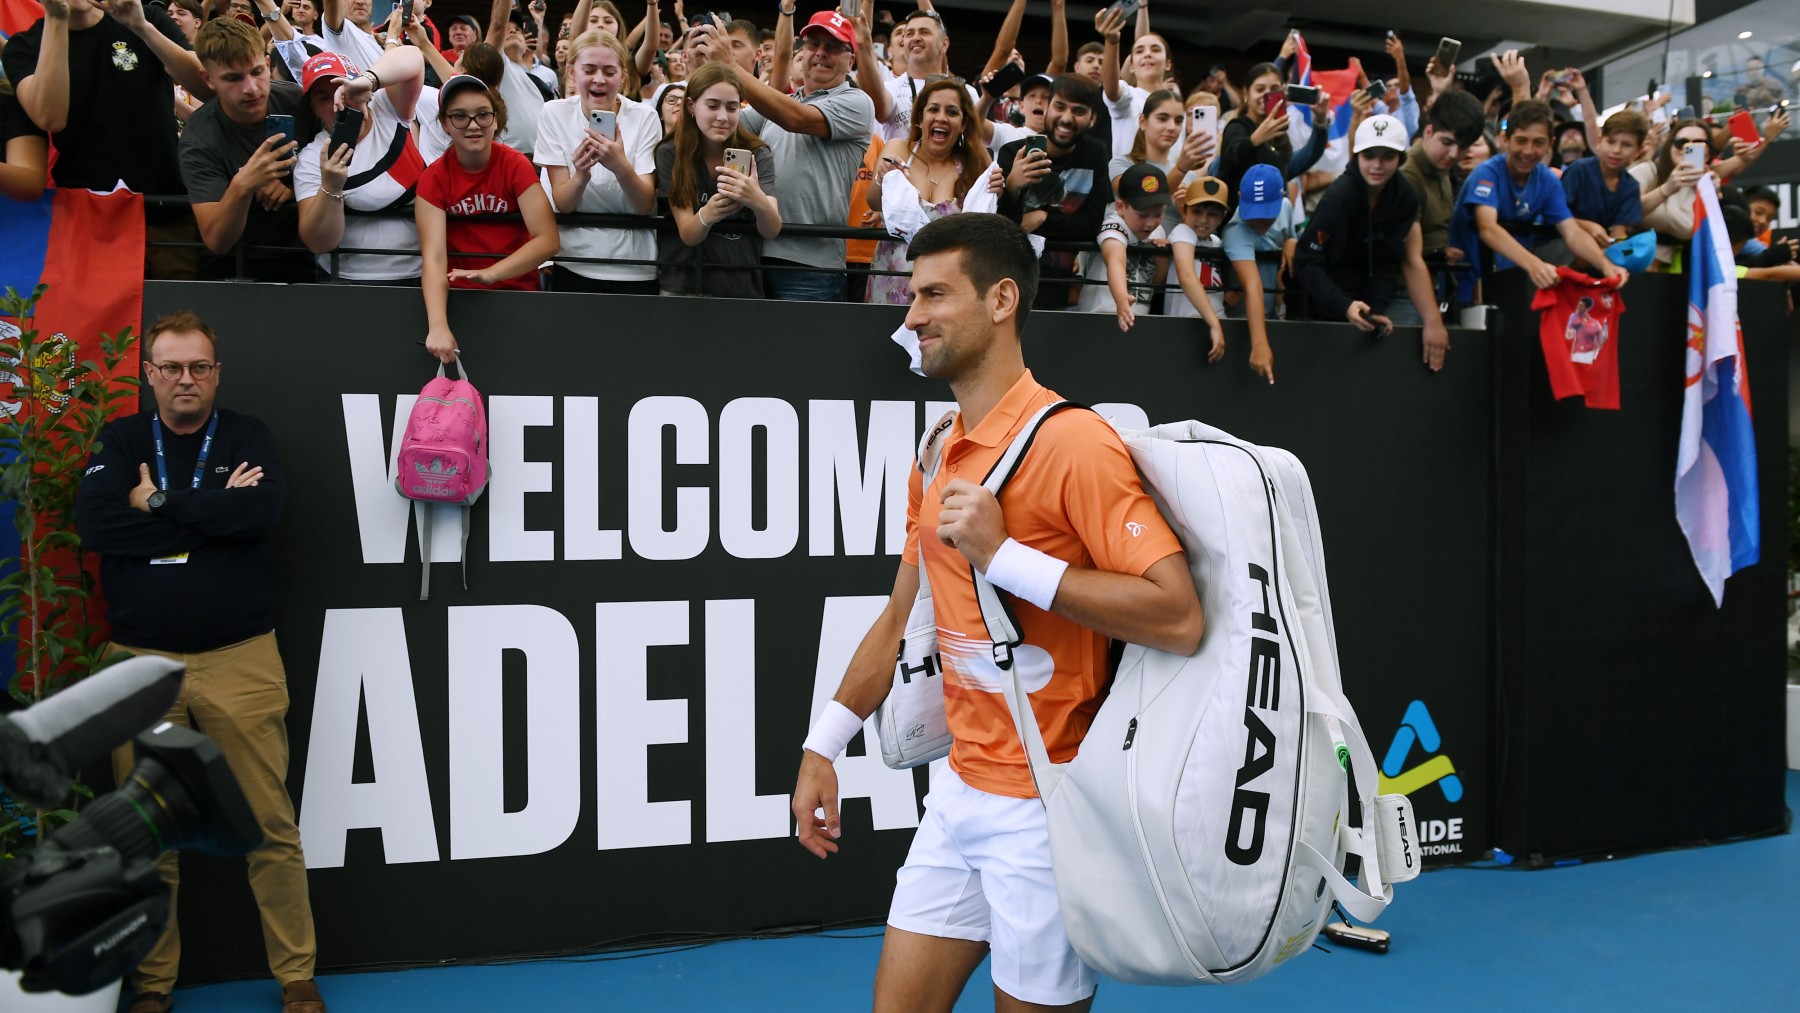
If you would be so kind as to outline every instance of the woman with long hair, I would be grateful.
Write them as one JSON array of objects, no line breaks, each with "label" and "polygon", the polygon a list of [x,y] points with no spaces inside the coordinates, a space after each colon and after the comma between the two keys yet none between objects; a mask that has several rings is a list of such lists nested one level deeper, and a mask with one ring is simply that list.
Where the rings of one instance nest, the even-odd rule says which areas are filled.
[{"label": "woman with long hair", "polygon": [[[662,294],[762,298],[762,242],[779,234],[781,220],[775,195],[774,157],[769,147],[739,122],[745,94],[735,69],[722,61],[703,64],[687,80],[686,95],[674,135],[660,143],[655,156],[657,192],[678,225],[677,233],[658,233],[659,286]],[[754,231],[723,233],[712,230],[727,219],[755,223]],[[727,163],[727,151],[734,152],[732,164]],[[749,165],[737,160],[747,153]]]},{"label": "woman with long hair", "polygon": [[1176,171],[1176,163],[1182,152],[1177,145],[1183,135],[1185,107],[1179,95],[1171,89],[1152,91],[1144,100],[1141,114],[1137,118],[1137,129],[1127,155],[1115,156],[1109,165],[1108,176],[1115,184],[1122,173],[1133,165],[1148,162],[1161,170],[1169,181],[1176,184],[1182,177]]},{"label": "woman with long hair", "polygon": [[[458,75],[445,82],[439,94],[439,121],[452,139],[450,151],[426,168],[418,181],[414,213],[423,258],[422,285],[428,320],[427,351],[447,364],[456,358],[458,343],[446,319],[449,288],[506,288],[532,290],[539,288],[537,267],[557,254],[560,244],[552,206],[529,159],[494,138],[506,125],[507,108],[497,93],[474,76]],[[521,213],[523,222],[467,221],[469,217]],[[471,256],[448,257],[451,251]]]},{"label": "woman with long hair", "polygon": [[662,128],[662,137],[673,137],[685,103],[686,85],[680,81],[660,85],[653,93],[649,104],[657,112]]},{"label": "woman with long hair", "polygon": [[1256,164],[1268,164],[1282,170],[1285,179],[1292,180],[1312,167],[1324,152],[1328,139],[1331,116],[1331,96],[1321,91],[1318,103],[1313,108],[1313,129],[1307,146],[1299,152],[1294,151],[1288,137],[1289,115],[1284,98],[1285,81],[1281,69],[1271,62],[1253,66],[1246,76],[1243,91],[1246,101],[1240,111],[1222,126],[1217,176],[1231,185],[1234,211],[1240,183],[1246,171]]},{"label": "woman with long hair", "polygon": [[[890,140],[881,154],[875,182],[865,194],[871,211],[884,213],[892,232],[898,220],[913,218],[913,230],[931,220],[961,211],[973,188],[994,185],[989,169],[991,160],[983,143],[973,104],[960,78],[941,77],[928,80],[914,99],[908,137]],[[911,261],[907,255],[907,235],[877,243],[871,270],[903,272],[895,275],[871,274],[866,297],[869,303],[901,305],[911,303],[910,276]],[[916,205],[919,215],[906,215],[897,201]],[[896,202],[884,209],[884,201]]]},{"label": "woman with long hair", "polygon": [[[540,119],[535,162],[546,174],[555,211],[562,212],[652,215],[655,209],[654,150],[662,135],[661,124],[652,108],[623,98],[621,91],[631,63],[624,46],[613,34],[589,30],[573,39],[570,49],[571,96],[546,103]],[[562,253],[588,262],[560,261],[554,265],[550,286],[558,291],[656,294],[655,244],[652,230],[565,225],[561,227]],[[598,128],[595,120],[612,124],[609,132]]]},{"label": "woman with long hair", "polygon": [[[1701,120],[1689,118],[1674,122],[1668,138],[1659,149],[1653,161],[1640,161],[1627,169],[1639,186],[1644,222],[1658,233],[1656,264],[1666,267],[1674,262],[1680,245],[1691,239],[1694,229],[1694,208],[1697,184],[1708,168],[1714,168],[1716,155],[1711,132]],[[1702,168],[1690,164],[1684,155],[1689,144],[1705,147]],[[1736,159],[1716,164],[1716,170],[1727,179]]]}]

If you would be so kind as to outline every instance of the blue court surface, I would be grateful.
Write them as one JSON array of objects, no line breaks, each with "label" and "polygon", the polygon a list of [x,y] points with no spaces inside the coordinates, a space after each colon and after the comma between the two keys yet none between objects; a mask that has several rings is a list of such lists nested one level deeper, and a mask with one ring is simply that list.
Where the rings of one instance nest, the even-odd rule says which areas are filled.
[{"label": "blue court surface", "polygon": [[[1324,1009],[1336,1012],[1442,1009],[1621,1010],[1800,1009],[1800,837],[1789,835],[1535,871],[1467,868],[1430,872],[1399,888],[1398,900],[1378,924],[1394,934],[1387,955],[1343,949],[1306,954],[1261,980],[1243,986],[1167,989],[1101,984],[1095,1011]],[[610,1010],[833,1011],[867,1009],[880,943],[879,926],[827,936],[729,942],[676,952],[324,976],[320,987],[333,1012],[420,1010]],[[175,994],[179,1013],[279,1009],[274,983],[263,979],[181,989]],[[985,963],[956,1007],[959,1012],[993,1008]],[[1789,809],[1800,808],[1800,773],[1788,772]]]}]

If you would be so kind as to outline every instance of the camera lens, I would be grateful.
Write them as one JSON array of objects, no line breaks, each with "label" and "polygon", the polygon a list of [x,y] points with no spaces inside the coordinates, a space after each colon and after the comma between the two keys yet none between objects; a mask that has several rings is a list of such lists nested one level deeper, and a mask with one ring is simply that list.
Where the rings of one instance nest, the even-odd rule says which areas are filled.
[{"label": "camera lens", "polygon": [[100,797],[54,835],[56,845],[71,850],[111,846],[128,862],[138,858],[153,858],[166,850],[187,847],[203,835],[203,816],[183,783],[153,758],[144,758],[117,791]]}]

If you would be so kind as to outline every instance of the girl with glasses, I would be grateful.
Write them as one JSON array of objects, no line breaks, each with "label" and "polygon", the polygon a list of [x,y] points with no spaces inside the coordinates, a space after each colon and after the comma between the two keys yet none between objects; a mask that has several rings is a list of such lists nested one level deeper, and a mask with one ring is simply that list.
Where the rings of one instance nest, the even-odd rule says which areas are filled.
[{"label": "girl with glasses", "polygon": [[[453,141],[448,153],[425,169],[419,180],[414,211],[423,257],[422,285],[428,318],[427,351],[448,364],[456,355],[457,342],[448,324],[446,307],[448,288],[506,288],[534,290],[540,287],[536,268],[559,252],[560,244],[553,209],[529,159],[494,138],[506,125],[506,105],[482,81],[467,75],[456,75],[440,91],[439,121]],[[523,222],[475,220],[480,216],[522,214]],[[472,256],[450,257],[451,251]]]}]

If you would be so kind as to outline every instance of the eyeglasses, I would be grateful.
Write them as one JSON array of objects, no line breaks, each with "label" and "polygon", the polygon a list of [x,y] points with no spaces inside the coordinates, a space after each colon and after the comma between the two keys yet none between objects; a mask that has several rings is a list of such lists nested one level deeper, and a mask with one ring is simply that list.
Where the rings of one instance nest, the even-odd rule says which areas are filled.
[{"label": "eyeglasses", "polygon": [[460,110],[447,113],[445,118],[448,123],[457,128],[465,128],[472,122],[481,127],[486,127],[494,123],[496,115],[493,109],[484,109],[472,114]]},{"label": "eyeglasses", "polygon": [[202,361],[191,363],[156,363],[152,364],[162,377],[172,381],[180,379],[185,371],[196,381],[202,381],[210,376],[218,364],[213,362]]},{"label": "eyeglasses", "polygon": [[812,50],[821,49],[833,55],[849,52],[851,47],[839,41],[824,38],[818,35],[809,34],[804,37],[801,48]]}]

